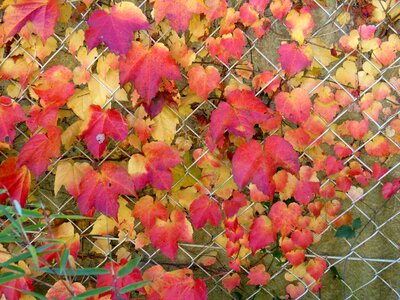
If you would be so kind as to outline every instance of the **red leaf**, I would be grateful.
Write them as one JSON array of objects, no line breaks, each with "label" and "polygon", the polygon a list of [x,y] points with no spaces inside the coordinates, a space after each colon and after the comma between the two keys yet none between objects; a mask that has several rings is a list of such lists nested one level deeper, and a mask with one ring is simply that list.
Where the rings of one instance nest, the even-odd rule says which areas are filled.
[{"label": "red leaf", "polygon": [[156,222],[157,218],[166,221],[168,218],[168,211],[159,201],[155,200],[155,202],[151,196],[146,195],[136,202],[133,210],[132,214],[135,218],[139,218],[142,224],[147,228],[151,228]]},{"label": "red leaf", "polygon": [[210,126],[208,134],[211,138],[212,143],[208,145],[210,149],[214,149],[213,143],[218,145],[223,141],[223,137],[225,130],[235,135],[249,139],[255,134],[254,126],[271,118],[271,112],[261,100],[255,96],[252,91],[244,90],[235,90],[226,95],[227,102],[221,102],[217,108],[212,112]]},{"label": "red leaf", "polygon": [[4,142],[11,145],[16,135],[15,124],[25,121],[26,119],[24,112],[20,105],[12,100],[12,99],[1,95],[0,100],[0,143]]},{"label": "red leaf", "polygon": [[133,37],[133,31],[151,28],[145,16],[142,12],[135,4],[128,2],[122,2],[112,6],[110,14],[103,10],[97,10],[92,13],[88,20],[88,24],[89,26],[85,33],[87,45],[90,50],[103,42],[108,46],[111,51],[117,54],[126,54],[129,50]]},{"label": "red leaf", "polygon": [[236,151],[232,159],[233,177],[240,190],[241,189],[250,182],[254,183],[260,191],[267,195],[272,197],[275,190],[275,186],[272,178],[277,168],[281,167],[293,173],[298,172],[300,164],[299,165],[298,156],[291,145],[282,138],[277,136],[271,136],[267,138],[266,137],[263,148],[256,140],[251,140],[250,143],[242,143]]},{"label": "red leaf", "polygon": [[25,206],[29,191],[31,183],[31,175],[27,167],[23,166],[17,169],[17,157],[10,157],[3,162],[0,167],[0,189],[6,189],[9,194],[0,194],[0,203],[4,203],[4,202],[9,196],[11,200],[17,200],[23,208]]},{"label": "red leaf", "polygon": [[7,39],[14,36],[15,34],[20,32],[23,27],[29,22],[32,24],[33,32],[39,36],[44,44],[48,37],[52,35],[58,18],[60,14],[59,8],[57,4],[57,0],[19,0],[15,1],[8,1],[8,5],[5,10],[3,19],[4,23],[3,28],[5,34],[5,38]]},{"label": "red leaf", "polygon": [[173,210],[170,216],[170,220],[165,221],[157,218],[155,225],[150,229],[150,238],[153,246],[158,248],[169,258],[174,261],[178,250],[178,241],[192,243],[192,238],[193,230],[190,224],[187,220],[184,214],[181,211]]},{"label": "red leaf", "polygon": [[343,161],[339,160],[338,160],[333,156],[328,156],[325,163],[326,167],[326,175],[330,176],[331,175],[335,174],[341,171],[344,167]]},{"label": "red leaf", "polygon": [[229,275],[225,277],[222,281],[224,287],[230,292],[239,285],[241,280],[240,276],[236,273],[231,274],[233,275]]},{"label": "red leaf", "polygon": [[234,243],[238,241],[243,237],[244,233],[244,232],[243,228],[239,225],[237,217],[235,217],[230,219],[226,218],[224,220],[224,224],[226,231],[226,235],[230,241]]},{"label": "red leaf", "polygon": [[235,215],[239,210],[239,209],[247,204],[245,194],[241,193],[237,191],[235,191],[234,190],[232,199],[226,200],[222,203],[223,207],[226,217],[229,218]]},{"label": "red leaf", "polygon": [[124,59],[121,57],[119,61],[120,67],[120,81],[122,85],[130,81],[133,82],[135,87],[142,98],[149,101],[155,97],[159,89],[161,83],[163,79],[172,80],[177,80],[181,79],[180,69],[175,60],[171,56],[168,49],[162,43],[157,43],[149,49],[139,42],[133,42],[132,46]]},{"label": "red leaf", "polygon": [[347,128],[349,132],[355,139],[360,140],[364,137],[364,135],[368,133],[368,129],[369,123],[368,119],[363,119],[365,120],[359,121],[359,122],[355,120],[351,120],[347,122]]},{"label": "red leaf", "polygon": [[80,186],[80,193],[77,199],[77,203],[82,215],[91,215],[94,208],[105,215],[117,218],[117,216],[119,205],[117,201],[120,194],[131,195],[136,196],[135,185],[124,167],[106,161],[101,167],[101,169],[99,173],[93,170],[88,171],[82,179]]},{"label": "red leaf", "polygon": [[302,166],[300,170],[300,180],[297,182],[293,196],[300,204],[307,205],[312,199],[313,195],[318,193],[320,186],[318,178],[315,170],[307,166]]},{"label": "red leaf", "polygon": [[203,195],[198,198],[191,203],[189,211],[192,222],[195,229],[200,229],[208,222],[215,227],[219,225],[222,217],[220,208],[216,202],[205,195]]},{"label": "red leaf", "polygon": [[30,117],[26,122],[26,123],[28,127],[31,132],[35,132],[38,128],[39,127],[46,129],[57,126],[58,112],[58,108],[54,107],[41,108],[39,105],[36,105],[32,106],[29,112]]},{"label": "red leaf", "polygon": [[74,83],[70,82],[73,78],[73,74],[71,70],[64,66],[59,65],[53,67],[49,69],[45,72],[41,74],[38,83],[34,89],[33,87],[34,92],[41,98],[40,104],[44,107],[54,107],[59,108],[66,104],[67,100],[74,94],[75,88]]},{"label": "red leaf", "polygon": [[283,69],[290,77],[310,66],[312,61],[310,53],[307,50],[309,49],[305,46],[298,47],[295,42],[281,45],[278,50],[279,56],[278,60],[281,64]]},{"label": "red leaf", "polygon": [[307,91],[301,88],[295,88],[289,93],[281,92],[276,96],[274,100],[276,104],[277,111],[283,114],[284,117],[290,121],[299,124],[307,120],[310,115],[312,104]]},{"label": "red leaf", "polygon": [[262,215],[254,219],[253,223],[250,229],[249,238],[249,242],[250,248],[254,254],[258,250],[266,247],[272,243],[276,241],[276,230],[270,218],[266,216]]},{"label": "red leaf", "polygon": [[270,278],[270,276],[268,272],[266,272],[265,266],[262,264],[260,264],[256,266],[251,268],[249,274],[248,273],[248,278],[250,279],[247,283],[247,284],[254,285],[266,285]]},{"label": "red leaf", "polygon": [[116,294],[115,291],[119,292],[122,288],[134,283],[142,281],[142,277],[138,268],[136,268],[130,273],[118,279],[116,275],[120,269],[126,264],[126,260],[122,260],[120,264],[114,263],[109,262],[105,264],[104,268],[110,272],[107,274],[102,274],[97,276],[97,282],[96,287],[98,288],[112,286],[114,287],[114,289],[101,295],[105,296],[106,295],[111,295],[111,299],[115,300],[120,299],[127,300],[131,299],[130,293],[119,294],[121,293]]},{"label": "red leaf", "polygon": [[[34,286],[33,288],[32,280],[29,276],[28,273],[27,275],[19,278],[0,285],[0,294],[4,299],[11,300],[18,300],[23,299],[23,296],[30,294],[28,293],[34,291]],[[6,272],[10,272],[6,269],[5,270]]]},{"label": "red leaf", "polygon": [[218,69],[212,66],[207,66],[205,69],[202,65],[198,65],[191,68],[188,73],[188,81],[190,90],[198,94],[203,100],[207,100],[208,96],[213,90],[219,86],[220,76]]},{"label": "red leaf", "polygon": [[56,158],[60,156],[61,138],[61,131],[58,127],[53,127],[48,130],[47,135],[42,133],[37,134],[31,137],[27,142],[22,148],[18,157],[17,168],[19,168],[25,164],[33,173],[37,178],[46,170],[50,163],[50,158]]},{"label": "red leaf", "polygon": [[300,167],[300,163],[298,158],[298,154],[294,151],[293,147],[287,141],[282,138],[278,136],[268,136],[264,141],[264,151],[267,152],[274,162],[276,167],[280,167],[285,169],[293,174],[295,174],[299,171]]},{"label": "red leaf", "polygon": [[312,244],[313,240],[313,236],[312,232],[308,229],[303,229],[301,230],[296,230],[293,232],[292,233],[290,237],[296,245],[304,249],[305,249]]},{"label": "red leaf", "polygon": [[97,105],[91,105],[89,109],[89,121],[86,129],[82,133],[82,138],[86,141],[88,149],[93,155],[94,157],[98,158],[102,156],[106,148],[107,138],[110,137],[118,141],[124,140],[128,134],[128,125],[122,114],[115,110],[111,109],[105,112]]},{"label": "red leaf", "polygon": [[396,178],[392,181],[394,182],[387,182],[383,184],[382,190],[382,194],[384,198],[384,200],[388,200],[390,198],[395,194],[399,192],[400,188],[400,178]]},{"label": "red leaf", "polygon": [[183,0],[156,0],[154,4],[154,17],[157,24],[161,22],[165,18],[167,18],[171,27],[176,31],[181,33],[189,27],[189,23],[192,18],[193,14],[200,14],[206,12],[207,7],[202,0],[195,0],[191,1]]},{"label": "red leaf", "polygon": [[152,142],[144,145],[142,149],[143,154],[134,154],[129,161],[128,168],[129,173],[131,174],[134,182],[137,189],[142,189],[149,183],[155,188],[162,190],[170,190],[172,185],[173,179],[171,169],[178,165],[181,161],[181,159],[178,152],[163,142]]}]

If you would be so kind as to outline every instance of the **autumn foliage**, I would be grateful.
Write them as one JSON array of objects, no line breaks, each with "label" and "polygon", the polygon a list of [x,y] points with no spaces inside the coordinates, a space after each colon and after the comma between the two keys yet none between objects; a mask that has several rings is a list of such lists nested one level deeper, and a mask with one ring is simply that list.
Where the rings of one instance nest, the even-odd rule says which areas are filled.
[{"label": "autumn foliage", "polygon": [[[41,234],[36,238],[32,230],[18,243],[1,238],[0,271],[6,279],[0,285],[0,295],[8,299],[30,299],[44,291],[48,299],[65,299],[82,294],[92,299],[208,299],[208,280],[220,279],[228,294],[244,285],[268,287],[275,275],[271,264],[285,265],[286,290],[274,291],[278,296],[296,298],[308,292],[317,293],[322,287],[321,279],[330,266],[324,258],[310,255],[309,248],[320,242],[322,233],[345,226],[357,230],[352,215],[343,208],[361,200],[367,188],[382,180],[381,194],[386,202],[400,190],[400,179],[392,176],[391,169],[400,152],[399,88],[400,84],[398,64],[400,37],[387,28],[398,25],[400,6],[394,1],[373,1],[364,10],[362,19],[358,7],[346,6],[332,21],[338,29],[334,40],[315,30],[316,17],[322,9],[313,1],[267,0],[232,1],[239,5],[231,5],[225,0],[151,0],[142,5],[129,1],[5,0],[2,4],[3,19],[0,28],[0,75],[2,92],[0,102],[0,204],[20,210],[34,209]],[[262,49],[261,43],[279,39],[272,64],[250,54],[253,48]],[[102,267],[87,280],[77,270],[91,267],[89,257],[110,252],[118,244],[119,249],[97,265]],[[159,265],[132,263],[140,253],[158,252]],[[193,253],[185,245],[209,243],[210,249]],[[18,226],[6,220],[8,215],[3,210],[1,226]],[[44,197],[59,198],[58,210]],[[12,257],[22,253],[31,253],[9,263]],[[32,247],[43,252],[36,260]],[[29,218],[22,218],[22,226],[28,226]],[[202,268],[209,270],[209,276],[197,271]],[[372,157],[369,165],[359,158]],[[196,263],[184,263],[187,256]],[[51,287],[41,284],[48,279]],[[45,181],[48,191],[41,190]],[[329,6],[322,0],[321,7]]]}]

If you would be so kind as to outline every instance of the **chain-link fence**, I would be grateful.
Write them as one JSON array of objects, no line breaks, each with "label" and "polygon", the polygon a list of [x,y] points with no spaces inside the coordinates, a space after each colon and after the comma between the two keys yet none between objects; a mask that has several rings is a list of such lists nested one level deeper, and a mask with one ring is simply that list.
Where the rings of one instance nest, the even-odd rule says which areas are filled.
[{"label": "chain-link fence", "polygon": [[[306,291],[300,298],[311,299],[400,299],[399,236],[399,199],[397,195],[384,202],[381,196],[382,183],[398,177],[400,162],[397,155],[383,163],[388,170],[373,186],[364,187],[356,193],[346,193],[347,200],[342,201],[344,209],[340,216],[348,212],[361,219],[362,225],[354,239],[335,239],[334,219],[321,234],[321,241],[308,249],[306,256],[311,257],[319,256],[327,260],[328,268],[322,281],[324,288],[316,295],[303,281]],[[100,267],[107,261],[114,259],[122,246],[143,255],[141,268],[145,269],[152,265],[161,264],[167,269],[175,267],[192,269],[199,278],[207,278],[210,299],[271,299],[275,296],[284,294],[285,273],[291,273],[301,281],[292,271],[288,263],[281,264],[279,260],[267,255],[263,262],[270,267],[271,280],[268,285],[260,287],[241,287],[240,294],[228,293],[222,284],[222,280],[231,273],[224,250],[218,239],[225,233],[222,228],[205,227],[195,234],[193,244],[180,243],[177,261],[173,263],[165,258],[160,251],[149,246],[135,250],[134,238],[110,236],[93,236],[89,234],[94,227],[85,221],[70,220],[81,237],[81,252],[76,263],[83,266]],[[389,86],[398,103],[399,91],[389,78],[399,70],[400,58],[396,58],[391,65],[383,68],[376,67],[376,80],[357,97],[335,78],[336,71],[350,55],[356,55],[364,62],[373,63],[366,54],[356,49],[327,68],[316,56],[313,63],[320,65],[319,82],[310,92],[327,83],[336,83],[354,102],[340,111],[330,123],[324,122],[324,130],[302,151],[300,158],[305,161],[314,161],[310,149],[328,136],[345,145],[352,153],[345,161],[345,166],[355,161],[371,172],[374,159],[365,154],[364,147],[376,137],[383,136],[390,142],[392,147],[400,148],[393,136],[389,124],[398,117],[400,110],[391,111],[378,121],[366,112],[361,112],[369,121],[372,135],[354,149],[338,131],[336,124],[353,118],[354,114],[361,114],[356,108],[359,100],[379,83],[384,82]],[[88,8],[78,1],[67,0],[63,9],[73,11],[73,17],[68,24],[59,24],[52,37],[57,45],[56,50],[41,62],[19,39],[15,39],[2,60],[0,66],[17,53],[22,53],[31,59],[30,67],[45,71],[51,66],[61,64],[73,68],[79,65],[78,58],[70,53],[68,45],[72,33],[87,29],[86,20],[92,11],[110,4],[99,0]],[[62,191],[54,197],[53,187],[55,170],[60,160],[70,157],[100,165],[107,160],[128,160],[132,154],[117,144],[108,146],[111,150],[98,162],[91,157],[83,144],[77,143],[63,153],[39,179],[32,190],[30,197],[39,200],[49,211],[61,213],[77,212],[75,199]],[[251,61],[256,71],[272,70],[284,80],[277,59],[277,49],[281,42],[279,33],[281,22],[273,22],[269,33],[261,39],[246,34],[247,45],[241,61]],[[313,12],[315,23],[312,35],[330,43],[336,43],[340,37],[356,27],[340,25],[336,18],[350,6],[361,5],[350,1],[326,1],[322,3],[311,1],[315,8]],[[167,108],[179,119],[176,136],[191,137],[194,147],[206,149],[205,132],[199,121],[199,116],[208,115],[217,107],[211,101],[201,103],[189,114],[184,116],[174,107]],[[118,94],[120,87],[100,77],[92,68],[107,54],[107,48],[103,48],[87,65],[93,83],[106,99],[104,107],[110,105],[121,108],[125,115],[132,114]],[[17,81],[2,81],[2,96],[18,90],[17,102],[24,106],[36,104],[28,90],[35,80],[22,89]],[[210,151],[204,150],[192,164],[183,166],[185,171],[181,178],[174,183],[176,187],[185,179],[204,185],[190,170]],[[15,143],[16,152],[1,150],[2,159],[17,153],[29,138],[26,127],[19,126]],[[233,79],[242,83],[236,72],[238,61],[230,64],[220,63],[223,83]],[[394,34],[399,35],[399,25],[385,20],[376,25],[377,31],[384,35]],[[219,262],[208,268],[199,263],[199,258],[210,253],[216,253]],[[134,1],[151,20],[152,5],[146,1]],[[164,42],[168,37],[168,31],[158,36],[143,31],[153,43]],[[211,198],[233,179],[231,175],[208,192]],[[175,205],[181,205],[176,193],[172,192],[162,196],[160,201],[167,200]],[[66,115],[64,119],[66,127],[73,122],[73,117]],[[200,53],[206,45],[198,43],[194,52]],[[218,28],[211,28],[208,36],[217,36]],[[320,181],[322,186],[334,182],[328,178]],[[398,2],[391,4],[387,13],[399,6]],[[135,229],[137,234],[144,228],[138,223]],[[102,240],[109,242],[108,248],[102,247]],[[242,3],[233,1],[232,6],[239,7]],[[250,271],[242,266],[243,275]],[[243,211],[244,216],[254,203]],[[224,271],[224,276],[213,276]],[[94,280],[87,276],[86,281]],[[68,26],[73,29],[65,31]]]}]

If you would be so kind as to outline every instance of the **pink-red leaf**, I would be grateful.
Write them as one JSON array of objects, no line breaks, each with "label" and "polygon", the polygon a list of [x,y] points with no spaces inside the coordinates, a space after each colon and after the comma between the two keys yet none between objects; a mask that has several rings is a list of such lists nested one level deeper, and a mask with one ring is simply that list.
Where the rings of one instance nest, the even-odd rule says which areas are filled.
[{"label": "pink-red leaf", "polygon": [[208,222],[215,227],[219,225],[221,220],[222,216],[220,208],[216,202],[205,195],[203,195],[198,198],[191,203],[189,211],[192,223],[195,229],[200,229]]},{"label": "pink-red leaf", "polygon": [[222,203],[223,207],[226,217],[230,218],[231,217],[235,215],[239,210],[239,209],[247,204],[245,194],[241,193],[237,191],[235,191],[234,190],[232,199],[226,200]]},{"label": "pink-red leaf", "polygon": [[249,238],[249,242],[250,248],[254,254],[258,250],[266,247],[272,243],[276,241],[276,230],[270,218],[266,216],[262,215],[261,217],[255,218],[252,225],[250,229]]},{"label": "pink-red leaf", "polygon": [[312,104],[307,91],[301,88],[296,88],[289,93],[285,92],[281,92],[276,96],[274,100],[276,104],[276,108],[285,118],[294,123],[299,124],[307,120],[310,115]]},{"label": "pink-red leaf", "polygon": [[3,143],[12,144],[14,139],[16,135],[16,130],[15,125],[26,120],[25,114],[21,107],[18,103],[14,102],[9,98],[1,95],[0,100],[0,143],[5,142]]},{"label": "pink-red leaf", "polygon": [[236,151],[232,159],[233,171],[233,176],[236,183],[240,189],[250,182],[254,183],[260,191],[269,196],[273,196],[275,190],[275,186],[272,178],[277,168],[280,167],[284,168],[288,171],[294,173],[298,171],[300,166],[297,153],[296,153],[291,145],[282,138],[277,136],[269,136],[264,143],[264,147],[262,147],[260,143],[252,139],[249,143],[242,143]]},{"label": "pink-red leaf", "polygon": [[250,279],[247,283],[247,284],[254,285],[266,285],[270,278],[270,276],[268,272],[266,272],[265,266],[262,264],[260,264],[256,266],[251,268],[249,274],[248,273],[248,278]]},{"label": "pink-red leaf", "polygon": [[169,258],[174,261],[176,254],[178,250],[178,241],[186,242],[191,243],[192,239],[193,230],[190,224],[186,218],[184,213],[175,209],[170,216],[170,220],[165,221],[157,218],[155,225],[150,229],[150,238],[153,245],[158,248]]},{"label": "pink-red leaf", "polygon": [[113,5],[110,14],[103,10],[97,10],[92,13],[88,20],[89,27],[86,31],[86,40],[89,50],[98,46],[102,41],[108,46],[111,51],[117,54],[126,54],[129,50],[133,37],[133,31],[136,31],[149,28],[150,26],[145,16],[139,8],[134,4],[126,1]]},{"label": "pink-red leaf", "polygon": [[111,162],[106,162],[101,166],[100,173],[93,170],[88,171],[82,179],[80,185],[80,193],[77,199],[78,206],[82,215],[92,215],[94,208],[105,215],[117,218],[117,216],[119,205],[117,200],[120,194],[131,195],[136,196],[135,185],[124,167],[118,165]]},{"label": "pink-red leaf", "polygon": [[311,56],[309,52],[309,48],[305,46],[297,46],[296,43],[291,43],[287,44],[284,44],[280,46],[278,50],[279,56],[279,61],[282,67],[290,77],[310,66],[312,61]]},{"label": "pink-red leaf", "polygon": [[170,190],[172,185],[173,179],[171,169],[178,165],[181,161],[181,159],[178,152],[163,142],[152,142],[144,145],[142,149],[143,154],[133,154],[129,162],[128,169],[134,181],[137,189],[142,189],[149,183],[155,188],[162,190]]},{"label": "pink-red leaf", "polygon": [[161,22],[165,18],[167,18],[171,27],[176,31],[181,33],[189,27],[189,23],[193,15],[194,14],[198,14],[206,12],[207,7],[202,0],[193,0],[189,1],[185,0],[155,0],[154,7],[154,17],[157,24]]},{"label": "pink-red leaf", "polygon": [[107,142],[107,138],[110,137],[117,141],[122,141],[128,136],[128,126],[126,121],[122,114],[115,110],[111,109],[107,111],[103,111],[99,105],[91,105],[89,109],[89,121],[86,128],[82,133],[82,138],[86,141],[88,149],[93,155],[94,157],[98,158],[102,156],[106,148]]},{"label": "pink-red leaf", "polygon": [[33,32],[39,36],[44,44],[48,37],[52,35],[58,18],[60,14],[59,8],[56,0],[18,0],[14,1],[8,1],[9,3],[5,10],[3,19],[4,23],[3,29],[5,34],[6,39],[13,37],[17,33],[19,33],[24,26],[29,22],[32,24]]},{"label": "pink-red leaf", "polygon": [[[112,286],[116,288],[101,295],[106,296],[111,296],[111,299],[118,299],[127,300],[131,299],[130,293],[126,293],[122,294],[119,292],[122,288],[134,283],[142,281],[142,277],[138,268],[136,268],[128,274],[118,279],[116,275],[120,269],[124,267],[127,263],[126,259],[122,259],[120,264],[113,262],[114,263],[109,262],[105,264],[104,268],[110,272],[107,274],[102,274],[97,276],[97,282],[96,287],[98,288]],[[115,291],[119,291],[117,295]]]},{"label": "pink-red leaf", "polygon": [[223,137],[225,130],[235,135],[249,139],[255,134],[254,126],[271,118],[272,114],[268,108],[260,99],[256,97],[252,91],[244,90],[235,90],[227,94],[227,102],[221,102],[217,108],[213,112],[211,116],[211,121],[209,131],[209,135],[211,139],[208,145],[210,149],[214,149],[214,144],[218,145],[223,142]]},{"label": "pink-red leaf", "polygon": [[47,134],[40,133],[32,136],[22,148],[18,157],[17,168],[19,168],[25,164],[33,173],[38,178],[47,168],[50,163],[50,158],[56,158],[60,156],[61,138],[61,131],[58,127],[53,127],[48,130]]},{"label": "pink-red leaf", "polygon": [[27,167],[23,166],[19,168],[17,166],[17,157],[10,157],[3,162],[0,167],[0,189],[4,189],[7,190],[7,193],[0,194],[0,203],[3,203],[9,196],[11,201],[17,200],[23,208],[24,207],[27,199],[31,183],[31,175]]}]

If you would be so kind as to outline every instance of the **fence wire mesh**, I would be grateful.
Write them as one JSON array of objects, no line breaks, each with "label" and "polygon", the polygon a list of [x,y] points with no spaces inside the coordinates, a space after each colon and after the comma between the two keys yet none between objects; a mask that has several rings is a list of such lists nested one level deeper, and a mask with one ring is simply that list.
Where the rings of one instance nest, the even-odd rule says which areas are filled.
[{"label": "fence wire mesh", "polygon": [[[376,183],[358,193],[347,193],[346,207],[340,216],[348,212],[361,219],[363,225],[354,240],[334,239],[336,228],[332,225],[337,218],[329,222],[328,228],[321,233],[321,242],[308,248],[307,257],[321,257],[327,260],[329,266],[323,281],[324,288],[317,294],[290,269],[289,264],[272,264],[270,284],[260,287],[248,287],[241,292],[245,299],[270,299],[284,291],[285,273],[291,273],[307,288],[300,298],[311,299],[400,299],[399,240],[399,199],[396,195],[386,202],[380,199],[382,182],[399,175],[400,162],[397,157],[386,165],[389,169]],[[81,237],[81,252],[87,256],[82,255],[77,259],[78,266],[100,267],[110,260],[115,260],[121,244],[144,256],[141,265],[142,270],[159,263],[166,268],[175,266],[191,268],[199,278],[208,278],[209,299],[236,299],[237,295],[228,293],[221,282],[230,272],[226,260],[221,259],[216,266],[207,269],[197,261],[201,256],[210,252],[226,253],[217,239],[224,234],[224,230],[205,227],[196,233],[193,244],[180,243],[177,261],[173,264],[151,246],[135,250],[135,242],[131,237],[101,236],[88,235],[94,227],[83,221],[69,220]],[[394,111],[378,122],[366,112],[362,113],[371,123],[373,135],[355,149],[338,133],[334,124],[355,113],[358,100],[380,82],[387,83],[398,100],[400,90],[389,80],[390,74],[399,70],[400,58],[396,58],[392,64],[380,69],[376,65],[377,79],[356,98],[344,85],[337,81],[335,74],[346,58],[355,53],[350,53],[329,68],[315,57],[313,62],[322,65],[320,85],[329,82],[336,83],[354,102],[342,109],[330,123],[323,120],[326,129],[301,152],[301,159],[314,161],[308,150],[329,135],[333,135],[351,150],[352,154],[344,161],[347,166],[353,161],[360,163],[366,170],[372,171],[373,159],[363,152],[364,147],[377,136],[384,136],[395,147],[400,148],[390,131],[389,123],[399,116],[400,111]],[[65,35],[65,28],[57,28],[53,36],[58,48],[42,62],[26,48],[20,38],[13,41],[13,46],[0,63],[0,67],[17,52],[24,53],[30,57],[34,68],[44,71],[54,65],[61,64],[73,67],[79,65],[78,58],[69,52],[68,41],[73,33],[87,28],[87,18],[93,10],[102,8],[108,2],[99,0],[83,11],[79,1],[67,0],[65,9],[78,11],[76,19],[65,26],[73,28]],[[61,192],[55,197],[53,191],[54,173],[60,160],[70,157],[79,157],[99,166],[106,161],[128,159],[132,155],[115,143],[113,149],[98,162],[88,155],[84,145],[75,145],[62,154],[36,183],[30,196],[39,200],[46,209],[58,213],[76,212],[76,203],[73,197]],[[242,59],[230,65],[220,61],[224,69],[222,83],[233,79],[242,84],[235,72],[235,66],[244,60],[251,60],[256,70],[275,70],[277,75],[285,79],[277,62],[277,47],[280,43],[279,35],[272,33],[261,39],[246,34],[247,44]],[[333,43],[343,34],[349,34],[352,27],[339,25],[336,18],[354,1],[327,1],[323,4],[313,0],[313,4],[318,7],[313,11],[316,22],[312,35]],[[217,107],[211,102],[202,102],[189,115],[183,116],[174,107],[167,107],[179,120],[176,136],[190,136],[197,145],[205,149],[205,129],[198,125],[198,115],[209,114]],[[94,87],[107,99],[103,106],[121,107],[127,116],[133,112],[123,108],[127,105],[119,96],[120,87],[97,74],[92,68],[108,51],[104,47],[87,65]],[[36,79],[23,89],[15,80],[2,81],[2,95],[13,88],[20,89],[16,101],[22,105],[32,105],[36,102],[29,93],[29,89]],[[210,151],[206,150],[190,165],[183,165],[185,172],[175,185],[188,178],[206,188],[190,170]],[[29,138],[26,127],[20,126],[17,130],[16,149],[20,149]],[[399,35],[399,28],[385,20],[377,25],[377,31],[381,27],[391,33]],[[218,185],[208,190],[210,197],[216,196],[221,189],[232,181],[231,175]],[[150,19],[151,5],[146,1],[133,1]],[[162,197],[177,206],[181,205],[176,193],[165,193]],[[168,31],[155,39],[150,33],[143,31],[153,43],[164,42],[168,37]],[[375,65],[364,53],[354,50],[365,61]],[[335,266],[339,276],[334,281],[331,270]],[[208,36],[216,36],[219,28],[213,28]],[[200,43],[195,52],[200,53],[206,45]],[[8,157],[10,153],[2,151],[0,161]],[[278,34],[280,24],[273,22],[272,26]],[[135,228],[137,234],[143,229],[139,222]],[[333,180],[326,178],[320,185],[329,184]],[[231,2],[232,7],[239,7],[242,2]],[[227,273],[222,277],[212,276],[222,271]],[[109,243],[108,249],[103,246],[102,239]],[[271,264],[273,257],[264,261],[266,265]],[[246,274],[250,271],[242,266],[242,271]],[[391,9],[395,9],[400,3],[396,2]],[[88,276],[85,281],[95,280]],[[126,197],[130,202],[136,200]],[[42,235],[38,232],[36,238]]]}]

